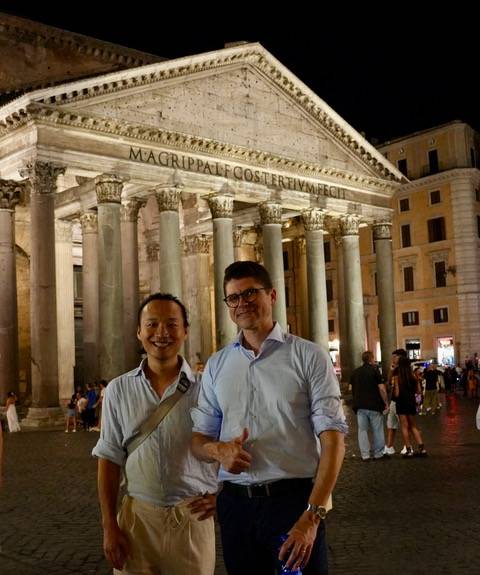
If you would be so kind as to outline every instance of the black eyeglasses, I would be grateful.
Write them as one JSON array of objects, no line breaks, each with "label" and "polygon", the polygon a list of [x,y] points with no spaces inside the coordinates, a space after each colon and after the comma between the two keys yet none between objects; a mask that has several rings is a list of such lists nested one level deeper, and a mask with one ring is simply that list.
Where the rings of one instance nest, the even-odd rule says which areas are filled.
[{"label": "black eyeglasses", "polygon": [[228,307],[234,308],[238,307],[241,297],[245,303],[250,303],[256,300],[259,290],[268,290],[269,288],[262,287],[264,288],[250,288],[243,291],[239,293],[232,294],[224,298],[224,302],[226,303]]}]

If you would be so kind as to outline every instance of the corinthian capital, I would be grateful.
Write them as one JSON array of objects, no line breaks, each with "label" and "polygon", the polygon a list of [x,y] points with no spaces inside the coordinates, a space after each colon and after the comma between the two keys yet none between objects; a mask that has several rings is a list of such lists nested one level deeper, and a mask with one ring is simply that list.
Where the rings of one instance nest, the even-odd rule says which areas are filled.
[{"label": "corinthian capital", "polygon": [[205,254],[209,254],[209,238],[204,234],[199,235],[192,235],[184,237],[184,250],[187,255]]},{"label": "corinthian capital", "polygon": [[359,229],[360,217],[355,215],[345,215],[340,218],[340,231],[342,236],[358,235]]},{"label": "corinthian capital", "polygon": [[324,211],[319,208],[314,207],[304,210],[301,215],[303,224],[306,231],[310,231],[323,230],[324,226]]},{"label": "corinthian capital", "polygon": [[177,212],[179,208],[179,204],[182,190],[182,186],[176,186],[166,188],[156,189],[156,196],[158,208],[159,212],[169,211],[173,211]]},{"label": "corinthian capital", "polygon": [[121,195],[123,187],[123,180],[118,176],[106,174],[103,174],[95,178],[95,185],[98,204],[107,203],[121,203]]},{"label": "corinthian capital", "polygon": [[26,184],[25,182],[19,182],[12,180],[6,180],[0,179],[0,209],[9,210],[13,211],[16,205],[21,201],[23,196],[25,192]]},{"label": "corinthian capital", "polygon": [[259,204],[259,210],[261,222],[262,225],[271,224],[282,224],[282,206],[280,203],[269,201]]},{"label": "corinthian capital", "polygon": [[392,239],[392,235],[391,231],[392,227],[392,221],[382,220],[384,221],[375,221],[373,224],[373,239],[378,240],[385,239],[390,240]]},{"label": "corinthian capital", "polygon": [[31,185],[31,194],[54,194],[56,191],[56,184],[58,175],[63,174],[66,168],[52,163],[36,161],[32,161],[27,163],[24,168],[19,170],[20,177],[28,178]]},{"label": "corinthian capital", "polygon": [[122,202],[121,213],[121,220],[124,222],[136,222],[138,218],[138,213],[140,208],[144,206],[147,201],[143,199],[131,198]]},{"label": "corinthian capital", "polygon": [[225,218],[232,218],[233,214],[233,196],[229,194],[213,194],[206,197],[212,216],[212,219]]},{"label": "corinthian capital", "polygon": [[98,233],[98,222],[97,213],[92,211],[87,211],[80,216],[80,221],[82,229],[82,234],[94,233]]}]

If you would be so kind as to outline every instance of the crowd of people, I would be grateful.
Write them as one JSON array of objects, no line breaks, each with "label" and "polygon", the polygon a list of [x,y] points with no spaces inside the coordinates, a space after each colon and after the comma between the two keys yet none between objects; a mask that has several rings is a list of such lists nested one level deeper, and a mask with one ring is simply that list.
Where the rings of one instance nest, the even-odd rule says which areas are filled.
[{"label": "crowd of people", "polygon": [[77,390],[66,404],[65,432],[77,432],[77,427],[87,431],[100,431],[101,427],[102,404],[105,390],[107,386],[108,382],[104,380],[100,380],[93,383],[87,384],[87,389],[85,392],[82,387],[77,387]]}]

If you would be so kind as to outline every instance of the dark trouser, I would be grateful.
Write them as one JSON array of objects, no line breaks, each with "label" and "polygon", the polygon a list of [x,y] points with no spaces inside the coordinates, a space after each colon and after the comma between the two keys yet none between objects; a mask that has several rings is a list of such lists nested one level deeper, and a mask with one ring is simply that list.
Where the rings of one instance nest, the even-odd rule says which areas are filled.
[{"label": "dark trouser", "polygon": [[[278,558],[281,536],[286,535],[306,508],[313,484],[307,482],[301,487],[296,486],[292,491],[267,496],[250,498],[233,493],[224,488],[217,497],[217,510],[220,526],[225,564],[229,575],[272,575],[281,573]],[[303,575],[328,575],[327,550],[324,520],[319,526],[309,563],[302,571]]]}]

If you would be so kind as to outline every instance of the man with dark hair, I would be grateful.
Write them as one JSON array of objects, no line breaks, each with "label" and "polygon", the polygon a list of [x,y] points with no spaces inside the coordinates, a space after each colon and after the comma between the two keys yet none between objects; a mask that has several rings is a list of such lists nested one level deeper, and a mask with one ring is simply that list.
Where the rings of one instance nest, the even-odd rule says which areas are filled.
[{"label": "man with dark hair", "polygon": [[328,570],[324,519],[331,506],[331,497],[344,457],[344,438],[347,428],[341,402],[339,385],[328,353],[313,343],[284,332],[273,320],[272,310],[277,295],[266,269],[254,262],[235,262],[225,270],[224,293],[231,318],[241,330],[237,340],[212,356],[205,367],[198,407],[191,412],[194,422],[193,451],[200,460],[221,463],[220,479],[224,481],[217,504],[226,567],[229,575],[264,575],[278,571],[283,560],[289,569],[303,568],[304,575],[325,575]]},{"label": "man with dark hair", "polygon": [[[178,353],[187,337],[188,320],[184,305],[172,295],[157,293],[148,297],[139,308],[137,335],[147,356],[136,369],[114,379],[106,388],[102,405],[103,414],[100,438],[92,453],[98,457],[98,489],[103,522],[105,555],[117,571],[125,575],[165,573],[169,575],[214,575],[215,549],[213,516],[215,505],[213,493],[217,491],[216,466],[198,462],[191,452],[190,445],[192,425],[189,411],[197,402],[199,387],[188,364]],[[117,518],[117,500],[122,469],[126,480],[126,493]],[[149,417],[163,413],[163,419]]]},{"label": "man with dark hair", "polygon": [[357,416],[358,428],[358,442],[362,460],[370,462],[370,443],[368,433],[370,427],[373,437],[373,459],[381,459],[389,456],[384,454],[385,444],[383,413],[388,407],[388,399],[385,385],[382,380],[380,373],[374,362],[374,354],[370,351],[365,351],[362,355],[363,365],[353,371],[350,382],[352,389],[353,409]]}]

